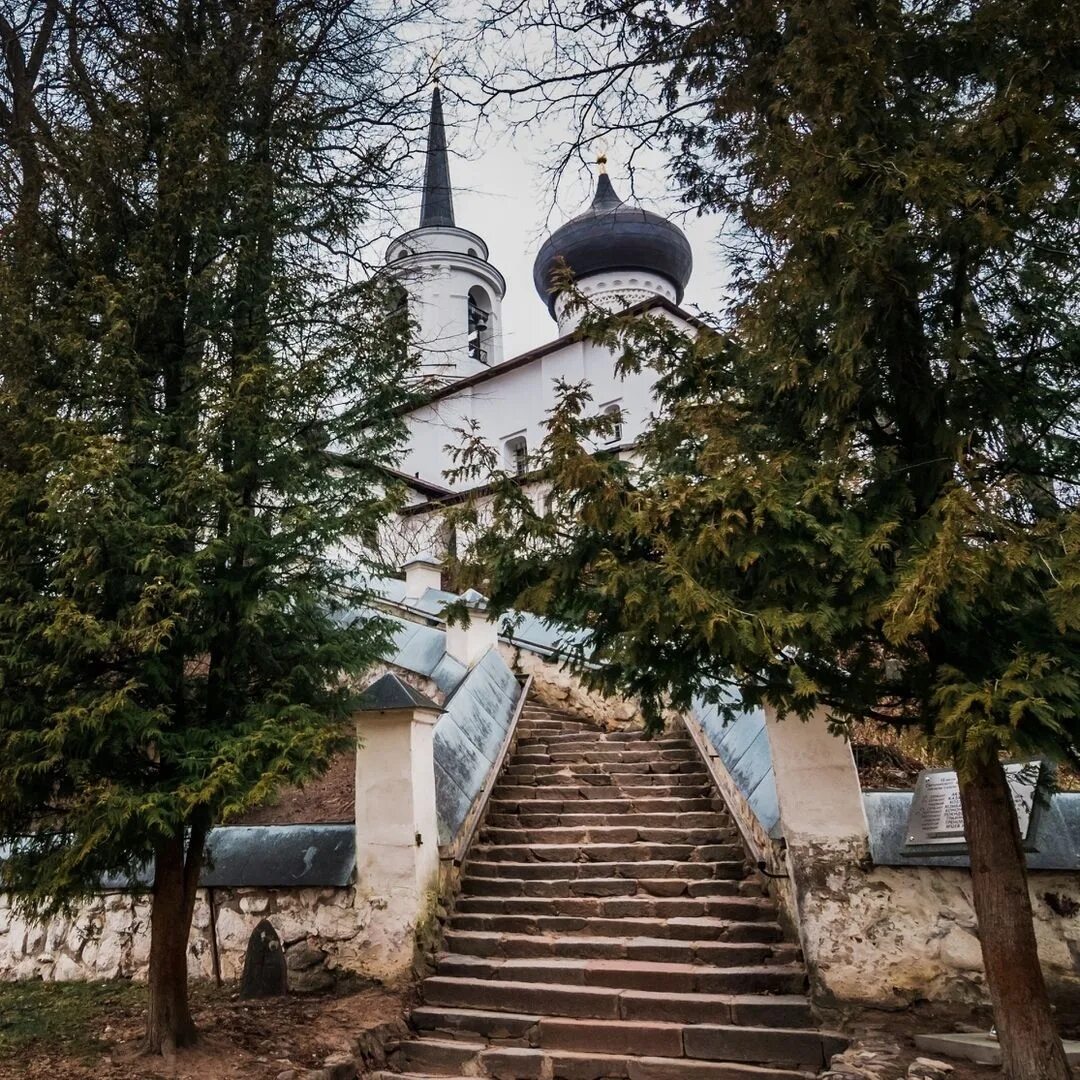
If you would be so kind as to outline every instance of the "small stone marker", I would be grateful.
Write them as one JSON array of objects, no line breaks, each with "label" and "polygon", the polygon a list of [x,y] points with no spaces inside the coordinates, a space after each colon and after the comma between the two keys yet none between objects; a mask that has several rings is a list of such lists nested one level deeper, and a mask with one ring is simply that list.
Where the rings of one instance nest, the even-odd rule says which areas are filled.
[{"label": "small stone marker", "polygon": [[285,956],[279,936],[269,921],[264,918],[256,927],[248,941],[239,997],[246,999],[280,996],[288,993],[288,981]]},{"label": "small stone marker", "polygon": [[[943,1054],[951,1057],[988,1065],[1000,1065],[1002,1058],[1000,1046],[996,1038],[987,1034],[973,1033],[956,1033],[952,1034],[916,1034],[913,1039],[920,1050]],[[1080,1065],[1080,1040],[1063,1040],[1063,1046],[1068,1063],[1072,1066]]]}]

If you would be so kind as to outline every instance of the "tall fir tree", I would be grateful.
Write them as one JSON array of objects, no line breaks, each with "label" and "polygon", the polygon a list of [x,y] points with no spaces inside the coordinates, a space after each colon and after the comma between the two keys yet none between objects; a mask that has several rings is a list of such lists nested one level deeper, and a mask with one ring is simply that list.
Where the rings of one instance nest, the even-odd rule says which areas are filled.
[{"label": "tall fir tree", "polygon": [[[660,413],[631,463],[593,454],[601,427],[584,386],[565,386],[536,465],[555,486],[548,513],[538,513],[511,477],[499,485],[474,548],[473,576],[486,579],[496,607],[522,606],[592,630],[594,681],[641,697],[655,723],[665,702],[682,707],[718,681],[734,682],[745,701],[804,716],[823,705],[841,727],[863,716],[920,728],[957,766],[986,974],[1009,1080],[1064,1080],[1069,1075],[1038,960],[1023,853],[1001,763],[1002,755],[1075,755],[1080,735],[1080,291],[1080,7],[1033,0],[912,3],[890,0],[712,2],[685,0],[642,6],[591,0],[557,5],[572,57],[560,57],[564,78],[531,80],[547,96],[569,79],[572,105],[629,71],[615,124],[645,123],[671,140],[676,177],[689,204],[726,213],[734,224],[732,303],[716,325],[688,338],[665,318],[587,316],[584,333],[613,348],[624,369],[656,368]],[[590,34],[611,43],[602,68],[576,44]],[[495,459],[471,445],[463,468],[491,469]]]},{"label": "tall fir tree", "polygon": [[154,1052],[190,1044],[196,1036],[187,1000],[187,942],[209,829],[266,799],[278,785],[310,779],[351,742],[351,680],[382,653],[384,627],[341,617],[363,600],[357,576],[377,565],[375,534],[392,507],[383,478],[404,437],[394,411],[406,400],[411,376],[408,321],[392,312],[393,285],[362,273],[363,239],[373,213],[392,197],[412,111],[397,82],[404,56],[395,29],[407,13],[343,0],[88,0],[78,5],[39,0],[0,20],[6,64],[0,116],[5,152],[0,187],[0,837],[12,845],[0,878],[22,909],[36,916],[80,900],[109,874],[153,874],[147,1047]]}]

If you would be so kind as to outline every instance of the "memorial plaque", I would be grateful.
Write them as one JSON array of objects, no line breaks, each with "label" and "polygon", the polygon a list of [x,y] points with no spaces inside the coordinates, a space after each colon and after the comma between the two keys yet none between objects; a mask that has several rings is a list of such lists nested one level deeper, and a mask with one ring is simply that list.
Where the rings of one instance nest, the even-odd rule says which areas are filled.
[{"label": "memorial plaque", "polygon": [[[940,769],[920,771],[907,823],[905,848],[920,849],[963,849],[965,844],[963,815],[956,771]],[[1031,834],[1035,807],[1035,796],[1043,765],[1041,761],[1007,763],[1004,768],[1012,795],[1022,841],[1027,842]]]}]

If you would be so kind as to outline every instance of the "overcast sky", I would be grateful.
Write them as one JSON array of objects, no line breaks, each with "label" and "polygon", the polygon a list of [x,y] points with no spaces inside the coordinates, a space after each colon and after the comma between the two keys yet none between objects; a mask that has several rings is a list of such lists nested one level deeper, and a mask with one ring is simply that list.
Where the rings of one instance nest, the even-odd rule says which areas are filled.
[{"label": "overcast sky", "polygon": [[[444,97],[450,149],[456,225],[478,233],[489,245],[491,262],[506,276],[507,290],[503,303],[504,355],[506,359],[555,338],[557,330],[532,284],[532,261],[548,233],[588,204],[594,179],[584,167],[563,177],[557,205],[553,203],[552,182],[544,173],[559,133],[538,126],[515,140],[497,123],[478,127],[448,92]],[[694,268],[683,305],[718,309],[725,282],[723,259],[716,242],[720,229],[720,218],[687,216],[679,219],[693,248]],[[633,182],[640,204],[659,212],[678,215],[678,202],[671,197],[660,168],[646,170],[638,165]],[[608,145],[609,172],[618,195],[627,198],[631,188],[618,145]],[[411,228],[418,223],[419,202],[402,217],[401,225]]]}]

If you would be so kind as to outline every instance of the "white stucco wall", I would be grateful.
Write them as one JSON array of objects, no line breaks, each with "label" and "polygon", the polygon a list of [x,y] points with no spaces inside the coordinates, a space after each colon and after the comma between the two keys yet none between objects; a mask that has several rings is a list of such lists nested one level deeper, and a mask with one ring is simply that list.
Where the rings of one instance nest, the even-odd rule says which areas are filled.
[{"label": "white stucco wall", "polygon": [[475,434],[501,451],[507,439],[524,434],[531,453],[542,442],[546,417],[557,401],[557,382],[588,382],[596,411],[617,403],[623,414],[622,444],[634,441],[647,426],[655,405],[655,372],[647,369],[621,377],[615,371],[615,359],[609,350],[586,341],[567,339],[549,350],[541,349],[527,362],[514,367],[514,360],[507,361],[505,370],[446,395],[410,413],[406,419],[409,430],[408,449],[400,467],[403,471],[457,491],[477,486],[477,478],[451,482],[445,474],[453,465],[447,445],[461,446],[461,432],[475,425]]}]

